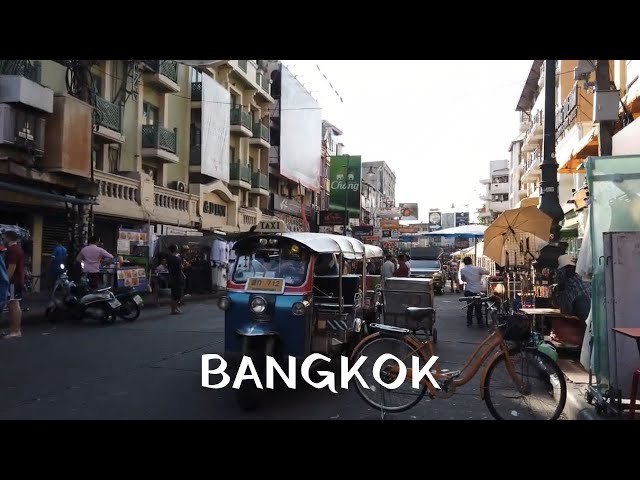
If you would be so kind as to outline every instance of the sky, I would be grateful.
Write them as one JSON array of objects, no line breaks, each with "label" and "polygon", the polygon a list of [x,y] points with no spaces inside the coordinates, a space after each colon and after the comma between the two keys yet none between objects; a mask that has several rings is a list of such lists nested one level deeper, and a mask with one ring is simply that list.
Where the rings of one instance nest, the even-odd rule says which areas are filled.
[{"label": "sky", "polygon": [[420,220],[426,221],[429,208],[451,211],[454,203],[457,211],[471,210],[472,215],[482,203],[477,197],[484,191],[478,180],[489,177],[489,160],[508,159],[510,142],[518,135],[518,116],[515,109],[533,60],[495,61],[459,61],[396,60],[388,61],[338,60],[284,60],[282,61],[323,107],[323,117],[345,132],[340,141],[345,144],[345,153],[362,156],[362,161],[385,161],[396,174],[396,203],[418,203]]}]

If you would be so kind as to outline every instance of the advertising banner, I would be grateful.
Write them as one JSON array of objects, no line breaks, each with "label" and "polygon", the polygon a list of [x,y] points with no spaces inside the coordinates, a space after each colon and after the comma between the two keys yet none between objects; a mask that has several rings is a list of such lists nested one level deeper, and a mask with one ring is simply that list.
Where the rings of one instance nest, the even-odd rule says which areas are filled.
[{"label": "advertising banner", "polygon": [[344,225],[345,221],[345,215],[343,211],[339,212],[324,211],[320,211],[319,220],[319,226],[329,226]]},{"label": "advertising banner", "polygon": [[237,160],[229,158],[230,146],[230,94],[228,90],[208,75],[202,75],[201,142],[201,160],[200,169],[201,173],[225,182],[229,182],[230,161]]},{"label": "advertising banner", "polygon": [[368,226],[364,225],[366,226],[356,226],[352,227],[352,231],[353,237],[360,239],[364,237],[373,236],[373,226]]},{"label": "advertising banner", "polygon": [[418,220],[418,203],[401,203],[399,204],[401,215],[400,220]]},{"label": "advertising banner", "polygon": [[396,218],[401,216],[400,208],[396,207],[391,207],[393,208],[383,208],[379,209],[376,213],[377,218]]},{"label": "advertising banner", "polygon": [[[284,65],[281,72],[281,112],[280,145],[279,149],[280,159],[280,174],[314,191],[320,191],[322,134],[322,124],[321,107],[306,89]],[[358,164],[358,173],[361,165]]]},{"label": "advertising banner", "polygon": [[380,219],[380,228],[383,230],[396,230],[400,228],[399,220],[395,219]]},{"label": "advertising banner", "polygon": [[457,212],[455,215],[455,226],[465,226],[469,224],[469,213],[467,212]]},{"label": "advertising banner", "polygon": [[417,228],[409,227],[400,227],[399,230],[401,234],[413,234],[418,233],[418,229]]},{"label": "advertising banner", "polygon": [[347,211],[349,218],[360,218],[361,198],[360,192],[361,178],[361,156],[341,155],[331,157],[330,172],[330,201],[329,210],[337,212],[342,212]]},{"label": "advertising banner", "polygon": [[452,212],[444,212],[446,213],[442,213],[441,221],[441,225],[443,229],[451,228],[455,227],[455,216],[456,214]]},{"label": "advertising banner", "polygon": [[411,243],[415,240],[417,243],[417,238],[414,237],[410,235],[402,235],[399,237],[399,241],[402,242],[407,243]]}]

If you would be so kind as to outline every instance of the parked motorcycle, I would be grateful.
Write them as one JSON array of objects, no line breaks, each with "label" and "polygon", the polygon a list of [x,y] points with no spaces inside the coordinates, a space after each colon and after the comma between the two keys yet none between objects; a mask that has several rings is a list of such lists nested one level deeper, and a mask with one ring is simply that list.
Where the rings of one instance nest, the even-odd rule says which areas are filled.
[{"label": "parked motorcycle", "polygon": [[125,287],[125,288],[114,291],[115,298],[121,303],[121,306],[116,309],[116,314],[123,319],[131,322],[136,320],[140,314],[140,307],[143,303],[142,298],[137,294],[133,288],[129,287]]},{"label": "parked motorcycle", "polygon": [[[130,292],[119,292],[127,303],[127,307],[123,309],[123,302],[111,291],[110,287],[100,289],[93,291],[89,288],[87,279],[84,275],[77,283],[71,280],[61,264],[63,272],[56,281],[53,290],[51,300],[46,309],[45,316],[52,321],[58,320],[62,315],[66,314],[77,320],[88,317],[92,318],[106,324],[114,323],[118,316],[130,321],[137,319],[139,312],[138,301],[143,302],[137,294],[134,298]],[[131,303],[136,304],[134,308]],[[134,301],[135,297],[139,299]]]}]

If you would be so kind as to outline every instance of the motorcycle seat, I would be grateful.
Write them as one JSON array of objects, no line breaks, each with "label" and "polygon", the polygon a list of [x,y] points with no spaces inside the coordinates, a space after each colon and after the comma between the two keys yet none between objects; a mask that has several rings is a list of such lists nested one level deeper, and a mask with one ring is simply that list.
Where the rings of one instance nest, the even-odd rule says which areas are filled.
[{"label": "motorcycle seat", "polygon": [[112,288],[110,287],[105,287],[103,288],[99,288],[92,291],[92,293],[101,293],[107,291],[108,291]]}]

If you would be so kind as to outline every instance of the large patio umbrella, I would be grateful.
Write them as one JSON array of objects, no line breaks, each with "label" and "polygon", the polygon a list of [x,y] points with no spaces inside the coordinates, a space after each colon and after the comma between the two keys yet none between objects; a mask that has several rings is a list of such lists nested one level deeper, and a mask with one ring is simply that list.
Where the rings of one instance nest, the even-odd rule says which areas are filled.
[{"label": "large patio umbrella", "polygon": [[534,206],[504,211],[486,230],[484,234],[484,255],[492,259],[500,266],[509,266],[518,255],[537,257],[541,248],[548,244],[552,218]]}]

